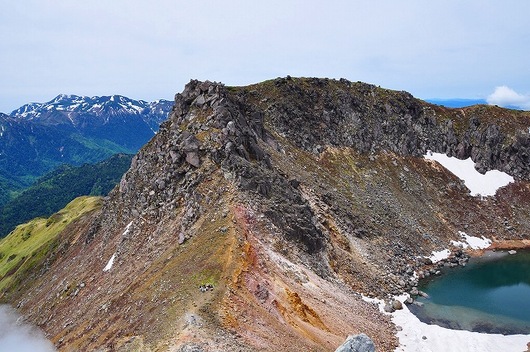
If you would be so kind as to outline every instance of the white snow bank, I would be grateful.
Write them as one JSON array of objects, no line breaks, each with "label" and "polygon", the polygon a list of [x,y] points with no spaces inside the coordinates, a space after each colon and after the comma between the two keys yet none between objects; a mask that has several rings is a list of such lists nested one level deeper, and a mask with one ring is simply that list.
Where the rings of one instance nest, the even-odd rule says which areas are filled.
[{"label": "white snow bank", "polygon": [[499,188],[503,187],[514,181],[513,177],[503,172],[496,170],[487,171],[484,175],[480,173],[474,168],[475,164],[470,158],[462,160],[439,153],[434,153],[429,150],[424,157],[427,159],[436,161],[459,178],[464,181],[465,185],[470,191],[472,196],[493,196]]},{"label": "white snow bank", "polygon": [[[521,352],[527,350],[527,345],[530,341],[530,335],[512,335],[490,334],[481,333],[462,330],[453,330],[441,327],[437,325],[430,325],[422,322],[412,313],[408,309],[407,305],[403,303],[403,309],[391,313],[393,323],[403,329],[396,334],[399,340],[399,345],[394,352],[495,352],[499,351],[508,352]],[[378,304],[380,311],[384,314],[390,314],[384,312],[384,302],[378,299],[374,299],[363,296],[361,298],[367,302]],[[404,302],[408,295],[403,295],[394,298]]]},{"label": "white snow bank", "polygon": [[440,261],[448,258],[451,253],[449,249],[443,249],[445,250],[437,251],[433,251],[431,255],[432,256],[426,257],[428,258],[433,262],[431,263],[436,263]]},{"label": "white snow bank", "polygon": [[399,352],[444,352],[448,351],[455,352],[489,352],[487,351],[521,352],[527,350],[527,343],[530,342],[530,335],[512,335],[488,334],[458,330],[453,330],[434,325],[429,325],[420,321],[416,316],[409,311],[407,306],[403,304],[403,309],[392,313],[392,322],[403,329],[397,332],[397,336],[401,345],[394,351]]},{"label": "white snow bank", "polygon": [[[466,249],[468,248],[475,249],[483,249],[487,248],[492,244],[491,240],[483,236],[481,238],[473,236],[468,235],[462,231],[458,231],[463,241],[456,241],[452,240],[450,243],[454,246],[459,247]],[[448,258],[451,253],[449,249],[444,249],[439,251],[433,251],[430,256],[425,258],[430,259],[434,264],[440,261]]]},{"label": "white snow bank", "polygon": [[491,245],[492,241],[483,236],[482,237],[482,238],[467,235],[464,231],[459,231],[459,233],[464,241],[451,241],[451,244],[458,247],[475,249],[483,249],[487,248]]},{"label": "white snow bank", "polygon": [[112,267],[115,259],[116,253],[114,253],[103,270],[104,272],[109,271]]},{"label": "white snow bank", "polygon": [[123,233],[122,232],[122,237],[126,236],[127,235],[129,231],[131,226],[132,226],[133,222],[132,220],[126,227]]},{"label": "white snow bank", "polygon": [[[112,268],[116,255],[116,251],[109,260],[103,271],[108,271]],[[121,236],[124,237],[128,234],[133,223],[133,221],[131,221],[125,228]]]}]

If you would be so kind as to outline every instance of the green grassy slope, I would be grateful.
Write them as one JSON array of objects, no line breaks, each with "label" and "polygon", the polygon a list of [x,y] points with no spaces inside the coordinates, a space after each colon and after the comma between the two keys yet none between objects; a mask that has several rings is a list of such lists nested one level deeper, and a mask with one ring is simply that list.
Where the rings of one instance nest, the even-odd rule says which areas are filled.
[{"label": "green grassy slope", "polygon": [[19,225],[6,237],[0,240],[0,297],[3,295],[6,289],[16,289],[17,283],[28,273],[46,259],[49,252],[55,248],[58,244],[56,240],[58,236],[65,227],[73,221],[101,206],[101,197],[84,197],[77,198],[68,204],[65,208],[49,217],[48,219],[42,218],[34,219],[24,224]]}]

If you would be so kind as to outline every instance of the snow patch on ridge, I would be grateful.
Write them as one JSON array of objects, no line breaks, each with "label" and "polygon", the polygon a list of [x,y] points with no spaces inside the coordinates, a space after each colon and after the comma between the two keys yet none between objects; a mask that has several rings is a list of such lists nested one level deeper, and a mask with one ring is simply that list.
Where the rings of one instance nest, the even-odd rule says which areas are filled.
[{"label": "snow patch on ridge", "polygon": [[436,263],[440,261],[448,258],[451,253],[449,249],[443,249],[445,250],[437,251],[433,251],[431,255],[432,256],[426,257],[432,261],[432,263]]},{"label": "snow patch on ridge", "polygon": [[429,152],[423,158],[436,161],[459,178],[464,181],[465,185],[470,191],[472,196],[493,196],[499,188],[503,187],[515,181],[513,177],[503,172],[496,170],[492,170],[488,171],[484,174],[479,173],[475,168],[475,164],[471,158],[461,160],[454,157],[449,157],[445,154]]},{"label": "snow patch on ridge", "polygon": [[482,238],[477,237],[468,235],[464,232],[463,231],[459,231],[459,233],[464,241],[451,241],[451,244],[455,246],[464,248],[465,249],[469,248],[474,249],[483,249],[487,248],[491,245],[492,241],[483,236],[482,237]]},{"label": "snow patch on ridge", "polygon": [[133,221],[131,221],[126,227],[124,230],[123,234],[122,232],[122,237],[126,236],[129,233],[130,229],[131,225],[132,227]]},{"label": "snow patch on ridge", "polygon": [[[109,260],[107,264],[103,270],[104,272],[108,271],[112,268],[114,261],[116,257],[117,252],[115,252]],[[122,238],[128,235],[128,234],[133,223],[133,221],[131,221],[125,228],[121,236]]]},{"label": "snow patch on ridge", "polygon": [[114,253],[103,270],[104,272],[108,271],[112,268],[116,255],[116,253]]}]

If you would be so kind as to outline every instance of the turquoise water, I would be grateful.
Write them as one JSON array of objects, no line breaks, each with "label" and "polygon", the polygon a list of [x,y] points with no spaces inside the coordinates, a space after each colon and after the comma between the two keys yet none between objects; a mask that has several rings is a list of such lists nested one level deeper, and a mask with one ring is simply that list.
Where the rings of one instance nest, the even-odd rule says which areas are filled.
[{"label": "turquoise water", "polygon": [[421,320],[427,323],[440,325],[448,328],[491,333],[514,334],[530,334],[530,251],[519,251],[515,255],[510,255],[505,252],[489,252],[480,258],[473,258],[465,268],[444,269],[442,276],[420,282],[419,289],[427,293],[429,298],[418,297],[417,301],[424,303],[422,307],[410,304],[409,309]]}]

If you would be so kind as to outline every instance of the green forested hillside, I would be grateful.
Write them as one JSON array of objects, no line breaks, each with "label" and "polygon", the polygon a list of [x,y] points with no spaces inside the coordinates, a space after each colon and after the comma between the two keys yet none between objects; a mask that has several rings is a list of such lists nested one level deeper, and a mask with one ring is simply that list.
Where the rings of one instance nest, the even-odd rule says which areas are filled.
[{"label": "green forested hillside", "polygon": [[11,199],[13,199],[18,191],[24,188],[25,186],[12,179],[10,179],[8,175],[4,175],[0,169],[0,208],[5,204]]},{"label": "green forested hillside", "polygon": [[119,181],[130,165],[132,155],[124,154],[118,154],[102,162],[95,164],[87,164],[77,167],[65,165],[39,179],[35,184],[21,193],[16,197],[0,208],[0,237],[4,237],[17,225],[37,217],[47,217],[61,209],[75,198],[84,195],[106,195]]}]

